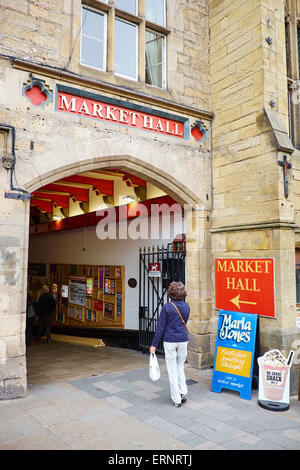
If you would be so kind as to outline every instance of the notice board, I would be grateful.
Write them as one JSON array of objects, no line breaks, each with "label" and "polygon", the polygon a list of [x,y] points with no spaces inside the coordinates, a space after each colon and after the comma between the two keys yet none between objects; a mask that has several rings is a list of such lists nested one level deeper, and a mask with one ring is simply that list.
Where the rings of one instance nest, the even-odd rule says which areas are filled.
[{"label": "notice board", "polygon": [[84,278],[79,278],[73,277],[75,278],[70,278],[69,298],[69,302],[73,304],[83,306],[85,305],[86,283],[86,279]]},{"label": "notice board", "polygon": [[218,329],[216,341],[214,366],[211,389],[214,392],[220,393],[223,388],[234,390],[239,392],[241,398],[251,400],[251,393],[252,377],[256,337],[257,323],[258,315],[254,314],[240,313],[221,310],[219,314]]}]

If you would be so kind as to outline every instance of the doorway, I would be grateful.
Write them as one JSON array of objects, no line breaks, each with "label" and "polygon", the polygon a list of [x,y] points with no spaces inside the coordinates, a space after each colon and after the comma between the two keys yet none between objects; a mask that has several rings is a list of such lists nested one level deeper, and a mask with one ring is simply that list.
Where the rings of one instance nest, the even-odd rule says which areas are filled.
[{"label": "doorway", "polygon": [[[139,263],[139,347],[144,351],[149,351],[156,328],[161,308],[168,301],[167,290],[170,283],[174,281],[181,281],[185,285],[185,262],[186,256],[185,237],[182,233],[181,237],[176,239],[165,247],[150,248],[146,249],[140,252]],[[162,354],[164,353],[162,340],[156,350]]]},{"label": "doorway", "polygon": [[[139,340],[142,331],[147,335],[155,325],[163,303],[167,300],[166,291],[170,281],[179,279],[185,282],[185,262],[186,252],[182,206],[161,189],[142,178],[119,168],[104,168],[63,177],[32,192],[30,218],[31,222],[28,279],[28,286],[37,302],[40,287],[47,283],[56,303],[56,308],[52,315],[52,328],[57,333],[84,336],[100,337],[110,345],[144,348],[151,345]],[[169,232],[152,236],[150,229],[153,206],[157,217],[157,207],[163,207],[171,223]],[[149,262],[161,263],[161,281],[148,275],[146,284],[145,270],[149,269]],[[160,247],[157,253],[152,253],[151,257],[145,251],[150,242]],[[170,217],[170,208],[177,208],[180,217]],[[145,299],[152,299],[156,295],[156,307],[153,302],[145,304]],[[141,316],[147,307],[150,316]],[[161,213],[156,220],[163,218]],[[144,272],[141,276],[142,262]]]}]

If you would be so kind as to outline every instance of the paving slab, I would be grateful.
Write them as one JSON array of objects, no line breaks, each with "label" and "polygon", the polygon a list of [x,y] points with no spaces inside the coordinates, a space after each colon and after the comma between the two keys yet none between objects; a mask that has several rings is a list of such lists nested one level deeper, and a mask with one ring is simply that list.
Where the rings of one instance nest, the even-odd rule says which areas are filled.
[{"label": "paving slab", "polygon": [[[80,344],[65,344],[52,342],[48,345],[42,343],[29,348],[27,356],[28,380],[27,397],[0,402],[0,450],[104,450],[108,451],[125,450],[135,451],[157,450],[185,452],[203,450],[300,450],[300,403],[295,396],[290,398],[290,410],[280,413],[262,409],[257,402],[257,391],[253,390],[251,400],[242,400],[238,393],[226,390],[219,393],[210,392],[212,370],[199,371],[186,364],[185,368],[188,385],[188,400],[180,409],[170,405],[170,392],[168,378],[163,357],[159,357],[161,379],[154,383],[149,379],[148,356],[142,352],[108,347],[95,348]],[[60,367],[55,368],[57,360]]]}]

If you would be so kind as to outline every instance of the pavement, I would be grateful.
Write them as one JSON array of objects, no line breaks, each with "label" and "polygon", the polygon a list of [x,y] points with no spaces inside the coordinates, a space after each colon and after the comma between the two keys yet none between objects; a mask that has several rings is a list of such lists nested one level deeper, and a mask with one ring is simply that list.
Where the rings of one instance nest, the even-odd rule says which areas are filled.
[{"label": "pavement", "polygon": [[197,450],[300,450],[300,402],[296,397],[290,397],[290,409],[281,413],[262,409],[257,402],[257,391],[253,389],[251,400],[241,399],[237,392],[227,390],[217,393],[210,391],[212,370],[197,370],[187,364],[185,368],[188,387],[188,400],[178,409],[170,404],[169,384],[163,356],[158,356],[162,376],[158,382],[150,381],[148,366],[149,356],[141,352],[105,346],[91,346],[53,341],[49,343],[34,344],[27,349],[27,366],[28,388],[26,397],[0,401],[0,450],[107,450],[115,457],[118,451],[143,451],[148,450],[175,451],[182,455]]}]

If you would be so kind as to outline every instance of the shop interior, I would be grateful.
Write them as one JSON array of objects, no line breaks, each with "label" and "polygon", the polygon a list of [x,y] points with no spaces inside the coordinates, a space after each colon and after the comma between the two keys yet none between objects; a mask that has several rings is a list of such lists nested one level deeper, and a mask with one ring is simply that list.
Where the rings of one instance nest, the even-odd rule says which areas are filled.
[{"label": "shop interior", "polygon": [[[149,249],[156,250],[166,247],[172,249],[179,234],[184,233],[183,222],[172,216],[170,220],[169,233],[164,232],[160,221],[159,230],[153,234],[153,216],[161,220],[162,215],[152,214],[153,204],[168,208],[177,203],[162,190],[143,179],[120,169],[107,168],[64,177],[42,187],[32,193],[30,204],[30,227],[27,286],[29,296],[34,303],[38,301],[43,285],[47,285],[56,303],[56,307],[51,319],[51,330],[56,334],[101,338],[110,346],[123,346],[138,349],[139,313],[139,254]],[[32,329],[32,341],[34,345],[38,319],[36,316]]]}]

